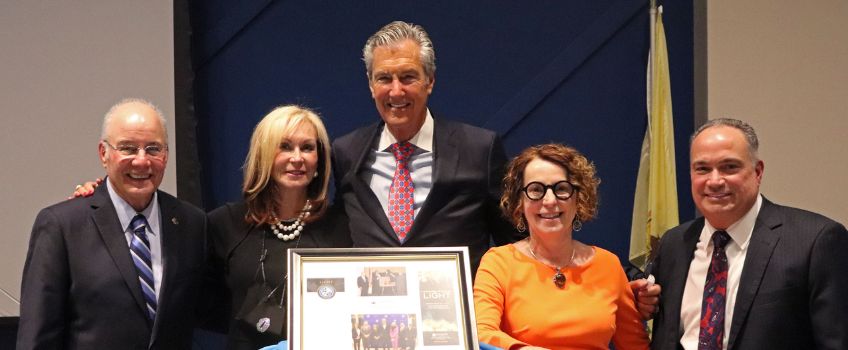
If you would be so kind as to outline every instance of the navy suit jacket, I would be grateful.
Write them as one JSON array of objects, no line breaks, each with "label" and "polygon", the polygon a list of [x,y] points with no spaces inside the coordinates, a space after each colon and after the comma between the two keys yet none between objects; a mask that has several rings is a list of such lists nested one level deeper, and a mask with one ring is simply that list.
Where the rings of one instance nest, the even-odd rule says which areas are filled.
[{"label": "navy suit jacket", "polygon": [[[848,232],[844,226],[823,216],[803,210],[778,205],[764,199],[751,236],[735,303],[727,350],[768,349],[848,349],[848,275],[845,270],[848,265]],[[652,349],[679,349],[681,302],[691,260],[704,224],[704,218],[699,218],[669,230],[661,240],[652,272],[663,289],[660,304],[660,312],[654,321]]]},{"label": "navy suit jacket", "polygon": [[522,238],[501,215],[498,206],[506,157],[500,138],[493,131],[434,117],[434,143],[433,187],[417,216],[404,242],[400,242],[391,226],[379,201],[363,177],[368,155],[376,150],[384,123],[380,122],[358,129],[336,140],[332,146],[333,164],[336,191],[335,205],[341,208],[349,219],[350,234],[355,247],[412,247],[467,246],[469,250],[473,277],[481,257],[488,249],[492,241],[499,246]]},{"label": "navy suit jacket", "polygon": [[147,319],[139,282],[124,233],[106,187],[101,185],[91,197],[68,200],[41,210],[34,224],[23,274],[17,349],[190,349],[192,333],[205,256],[205,213],[161,191],[158,196],[162,221],[161,244],[163,273],[155,323]]}]

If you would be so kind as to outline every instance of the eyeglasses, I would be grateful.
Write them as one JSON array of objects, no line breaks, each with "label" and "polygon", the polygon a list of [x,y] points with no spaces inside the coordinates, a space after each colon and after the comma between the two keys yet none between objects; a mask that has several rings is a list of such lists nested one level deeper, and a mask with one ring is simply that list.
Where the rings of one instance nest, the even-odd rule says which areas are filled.
[{"label": "eyeglasses", "polygon": [[111,145],[108,141],[104,140],[102,142],[125,157],[135,157],[139,155],[140,150],[143,150],[146,156],[160,160],[164,159],[168,149],[166,145],[154,144],[143,147],[143,148],[133,144],[120,144],[116,146]]},{"label": "eyeglasses", "polygon": [[532,182],[521,189],[530,200],[542,200],[550,188],[556,198],[563,201],[569,199],[578,187],[564,180],[551,185],[545,185],[539,182]]}]

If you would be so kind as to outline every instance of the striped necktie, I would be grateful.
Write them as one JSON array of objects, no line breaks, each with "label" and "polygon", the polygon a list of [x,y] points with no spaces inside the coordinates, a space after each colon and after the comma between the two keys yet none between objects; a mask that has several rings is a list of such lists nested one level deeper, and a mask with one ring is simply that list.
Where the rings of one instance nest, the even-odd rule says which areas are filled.
[{"label": "striped necktie", "polygon": [[150,245],[146,233],[147,221],[143,215],[139,214],[131,220],[130,227],[133,233],[132,239],[130,245],[130,252],[138,275],[142,293],[147,309],[148,318],[154,321],[157,308],[157,298],[155,292],[155,287],[154,278],[152,270],[152,263]]}]

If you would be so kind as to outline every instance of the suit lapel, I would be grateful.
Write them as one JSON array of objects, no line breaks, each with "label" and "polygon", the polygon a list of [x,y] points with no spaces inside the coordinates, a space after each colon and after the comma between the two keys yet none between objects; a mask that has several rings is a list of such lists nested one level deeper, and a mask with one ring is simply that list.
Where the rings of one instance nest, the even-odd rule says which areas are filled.
[{"label": "suit lapel", "polygon": [[409,233],[409,237],[413,236],[418,232],[424,230],[429,221],[432,217],[440,208],[442,193],[440,192],[441,184],[447,183],[451,179],[455,177],[460,151],[453,135],[456,129],[450,128],[449,124],[441,122],[434,118],[433,163],[433,174],[432,187],[421,209],[415,219]]},{"label": "suit lapel", "polygon": [[738,287],[733,316],[728,343],[728,349],[733,349],[734,342],[747,318],[753,301],[761,284],[764,273],[780,237],[780,235],[773,230],[782,224],[779,215],[775,215],[774,205],[763,197],[763,203],[754,226]]},{"label": "suit lapel", "polygon": [[130,254],[128,244],[113,204],[108,193],[107,186],[103,185],[98,188],[95,192],[93,200],[93,206],[95,210],[93,217],[99,233],[106,246],[109,253],[119,272],[123,278],[130,293],[136,302],[140,312],[146,315],[146,307],[141,292],[141,288],[137,273]]},{"label": "suit lapel", "polygon": [[378,199],[371,189],[368,183],[363,180],[363,173],[366,161],[371,153],[376,149],[383,123],[376,123],[361,140],[353,149],[359,149],[363,150],[358,156],[352,170],[347,176],[350,176],[351,186],[359,202],[362,206],[364,211],[368,214],[376,225],[387,235],[388,235],[397,241],[397,237],[389,222],[384,210]]},{"label": "suit lapel", "polygon": [[157,314],[151,336],[150,344],[153,344],[157,337],[159,326],[159,320],[167,316],[169,301],[168,294],[170,290],[170,286],[173,282],[179,269],[179,259],[175,258],[179,255],[179,223],[181,222],[176,200],[159,190],[158,195],[161,219],[160,222],[160,242],[162,269],[163,269],[158,301]]},{"label": "suit lapel", "polygon": [[673,246],[666,249],[674,249],[673,254],[677,256],[671,262],[677,262],[671,270],[672,276],[666,279],[670,285],[666,288],[670,293],[664,299],[669,300],[673,300],[676,304],[670,305],[669,314],[672,318],[664,323],[669,325],[669,330],[675,335],[671,338],[676,341],[680,339],[681,334],[678,326],[680,323],[680,313],[683,294],[688,277],[690,265],[702,230],[704,225],[704,217],[696,219],[686,230],[682,238],[682,249],[677,249]]}]

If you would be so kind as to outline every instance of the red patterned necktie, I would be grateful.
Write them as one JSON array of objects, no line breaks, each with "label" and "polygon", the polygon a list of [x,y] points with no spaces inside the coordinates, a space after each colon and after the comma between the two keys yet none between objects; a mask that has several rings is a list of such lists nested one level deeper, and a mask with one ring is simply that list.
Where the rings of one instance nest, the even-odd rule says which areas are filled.
[{"label": "red patterned necktie", "polygon": [[392,182],[389,191],[388,218],[390,223],[401,242],[403,242],[412,225],[414,212],[413,205],[414,186],[408,166],[408,162],[414,148],[408,141],[396,143],[391,145],[391,150],[396,159],[396,167]]},{"label": "red patterned necktie", "polygon": [[726,294],[728,271],[728,260],[724,249],[730,238],[726,231],[715,231],[712,236],[714,249],[705,282],[701,313],[700,328],[698,346],[698,350],[721,350],[723,344],[725,317]]}]

